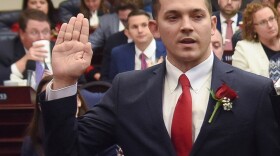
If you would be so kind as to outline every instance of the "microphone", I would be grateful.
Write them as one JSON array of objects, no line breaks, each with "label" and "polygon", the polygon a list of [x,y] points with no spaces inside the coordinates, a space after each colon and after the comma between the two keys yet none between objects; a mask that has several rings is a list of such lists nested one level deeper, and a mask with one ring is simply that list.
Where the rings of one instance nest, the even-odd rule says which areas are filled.
[{"label": "microphone", "polygon": [[35,71],[36,65],[35,66],[35,61],[31,60],[28,60],[26,64],[27,78],[27,86],[32,86],[32,76]]}]

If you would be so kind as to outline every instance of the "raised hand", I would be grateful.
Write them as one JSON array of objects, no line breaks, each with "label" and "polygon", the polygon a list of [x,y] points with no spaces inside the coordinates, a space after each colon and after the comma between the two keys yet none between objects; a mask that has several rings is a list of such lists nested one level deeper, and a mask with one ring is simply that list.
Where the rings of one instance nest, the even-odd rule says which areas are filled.
[{"label": "raised hand", "polygon": [[72,17],[67,25],[65,22],[61,27],[58,36],[57,40],[52,52],[52,60],[53,76],[54,76],[52,89],[57,89],[71,85],[76,83],[78,78],[82,75],[85,70],[91,63],[92,51],[91,45],[88,41],[89,31],[89,25],[88,21],[82,14],[78,14],[77,17]]}]

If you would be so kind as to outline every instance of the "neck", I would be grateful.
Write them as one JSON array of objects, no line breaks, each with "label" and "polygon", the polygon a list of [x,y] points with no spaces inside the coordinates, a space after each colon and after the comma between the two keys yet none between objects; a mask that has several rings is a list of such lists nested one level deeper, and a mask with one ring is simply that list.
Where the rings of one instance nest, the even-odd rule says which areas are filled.
[{"label": "neck", "polygon": [[260,39],[260,42],[269,48],[276,51],[279,50],[280,50],[280,42],[278,37],[274,37],[274,38],[266,40],[267,39]]},{"label": "neck", "polygon": [[149,45],[152,41],[152,39],[149,40],[149,41],[141,43],[137,43],[135,42],[136,47],[143,52]]}]

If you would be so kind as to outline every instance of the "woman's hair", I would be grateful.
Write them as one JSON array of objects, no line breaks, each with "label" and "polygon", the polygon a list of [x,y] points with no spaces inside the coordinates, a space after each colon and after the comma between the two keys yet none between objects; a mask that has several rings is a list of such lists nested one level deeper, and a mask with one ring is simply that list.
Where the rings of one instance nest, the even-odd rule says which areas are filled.
[{"label": "woman's hair", "polygon": [[[53,4],[51,0],[46,0],[48,4],[48,13],[47,15],[51,23],[51,28],[54,28],[59,21],[56,11]],[[22,10],[26,10],[28,6],[28,1],[30,0],[23,0],[22,6]]]},{"label": "woman's hair", "polygon": [[274,3],[274,8],[277,8],[278,4],[280,1],[280,0],[275,0]]},{"label": "woman's hair", "polygon": [[[89,19],[91,18],[91,14],[89,8],[86,6],[85,1],[86,0],[81,0],[80,10],[82,14],[83,14],[85,18]],[[110,9],[108,5],[105,4],[104,0],[100,0],[101,2],[100,1],[100,6],[98,10],[95,11],[99,11],[103,14],[110,13]]]},{"label": "woman's hair", "polygon": [[35,108],[31,122],[29,125],[28,130],[28,134],[30,137],[35,150],[36,150],[36,152],[39,156],[43,156],[44,155],[43,144],[43,139],[42,139],[44,131],[43,133],[43,129],[42,118],[40,107],[39,98],[38,99],[39,94],[43,92],[44,90],[43,91],[44,86],[48,84],[52,79],[53,78],[50,74],[49,76],[44,77],[40,82],[37,88],[36,95],[36,99]]},{"label": "woman's hair", "polygon": [[[48,75],[43,78],[38,85],[36,92],[36,101],[35,108],[32,119],[27,130],[28,130],[28,134],[30,137],[35,150],[36,150],[36,153],[40,156],[44,156],[43,142],[44,132],[42,120],[42,115],[39,100],[39,96],[44,90],[44,86],[46,86],[53,78],[53,76],[52,75]],[[79,110],[78,116],[85,114],[88,109],[86,104],[79,91],[78,90],[77,95],[81,102],[81,107],[78,108]]]},{"label": "woman's hair", "polygon": [[[260,10],[264,8],[270,8],[273,12],[279,28],[279,23],[278,14],[276,10],[273,6],[267,4],[255,3],[252,3],[248,4],[243,13],[243,18],[242,35],[243,39],[250,41],[260,42],[258,36],[254,30],[254,23],[253,18],[255,13]],[[279,34],[279,31],[278,32]]]}]

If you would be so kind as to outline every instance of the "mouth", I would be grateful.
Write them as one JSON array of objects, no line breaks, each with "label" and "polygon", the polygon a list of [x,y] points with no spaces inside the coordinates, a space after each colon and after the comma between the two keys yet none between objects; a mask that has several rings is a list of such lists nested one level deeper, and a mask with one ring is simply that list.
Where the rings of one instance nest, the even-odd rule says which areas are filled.
[{"label": "mouth", "polygon": [[192,44],[196,43],[196,40],[195,40],[191,38],[184,38],[180,40],[179,43],[184,44]]}]

